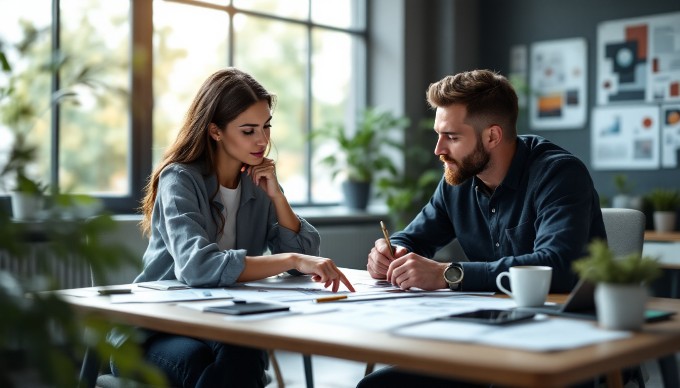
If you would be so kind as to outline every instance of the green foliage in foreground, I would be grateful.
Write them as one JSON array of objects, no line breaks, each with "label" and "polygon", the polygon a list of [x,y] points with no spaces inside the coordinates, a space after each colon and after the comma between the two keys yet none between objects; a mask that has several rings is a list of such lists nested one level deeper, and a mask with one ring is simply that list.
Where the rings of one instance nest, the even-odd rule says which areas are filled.
[{"label": "green foliage in foreground", "polygon": [[4,312],[0,323],[0,387],[12,387],[15,383],[12,378],[14,370],[7,365],[16,364],[5,358],[11,354],[7,349],[22,349],[26,366],[37,371],[42,382],[57,387],[75,387],[86,347],[96,351],[100,359],[107,360],[112,356],[117,360],[122,360],[119,365],[121,374],[157,386],[166,386],[165,378],[158,370],[144,362],[141,352],[135,341],[128,341],[121,347],[114,347],[106,341],[106,335],[113,329],[134,334],[131,328],[111,323],[103,317],[78,313],[55,294],[45,291],[63,288],[55,274],[58,270],[55,265],[91,267],[94,277],[105,279],[108,272],[127,263],[134,263],[139,261],[122,247],[105,243],[103,237],[117,226],[109,215],[100,215],[88,218],[77,218],[72,211],[69,219],[60,218],[64,211],[54,213],[38,225],[13,222],[8,215],[0,211],[0,255],[12,257],[20,263],[36,263],[29,277],[23,278],[19,272],[0,271],[0,311]]},{"label": "green foliage in foreground", "polygon": [[595,283],[632,284],[639,284],[648,283],[657,278],[662,274],[657,259],[647,256],[643,256],[634,253],[620,258],[615,257],[605,241],[598,240],[593,242],[589,245],[590,255],[574,262],[573,267],[576,273],[582,278]]}]

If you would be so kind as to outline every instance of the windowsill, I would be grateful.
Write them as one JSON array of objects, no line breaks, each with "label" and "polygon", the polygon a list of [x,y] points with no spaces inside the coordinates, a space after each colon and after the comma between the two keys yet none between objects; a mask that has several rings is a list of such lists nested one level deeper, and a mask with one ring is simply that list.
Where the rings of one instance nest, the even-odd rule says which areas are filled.
[{"label": "windowsill", "polygon": [[[326,225],[339,225],[356,224],[377,223],[381,220],[388,221],[387,218],[389,213],[386,205],[370,205],[366,211],[362,211],[350,209],[344,206],[338,205],[339,206],[299,207],[294,207],[293,210],[300,216],[315,226]],[[137,214],[117,214],[112,217],[117,221],[137,221],[141,220],[141,215]]]},{"label": "windowsill", "polygon": [[378,222],[381,220],[387,221],[388,213],[387,207],[383,205],[374,205],[370,206],[364,211],[349,209],[347,206],[340,206],[317,207],[294,207],[294,211],[300,216],[315,226],[324,225],[360,224]]}]

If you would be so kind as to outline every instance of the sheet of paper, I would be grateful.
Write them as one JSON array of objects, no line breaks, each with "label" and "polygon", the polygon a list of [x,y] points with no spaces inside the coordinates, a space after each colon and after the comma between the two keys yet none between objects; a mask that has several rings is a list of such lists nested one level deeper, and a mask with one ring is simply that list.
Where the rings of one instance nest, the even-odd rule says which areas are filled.
[{"label": "sheet of paper", "polygon": [[136,283],[139,287],[149,288],[157,290],[171,290],[186,289],[191,288],[187,284],[175,279],[165,280],[152,281]]},{"label": "sheet of paper", "polygon": [[129,294],[111,295],[110,303],[143,303],[166,302],[172,302],[192,300],[225,299],[230,299],[234,297],[226,290],[221,288],[216,289],[212,288],[197,288],[193,289],[173,290],[162,291],[138,292],[134,291]]},{"label": "sheet of paper", "polygon": [[[286,311],[267,313],[236,316],[224,316],[224,319],[235,321],[247,321],[269,319],[293,315],[306,314],[318,314],[338,310],[337,306],[326,304],[294,303],[290,305],[290,310]],[[228,300],[217,301],[212,300],[208,301],[182,302],[177,304],[178,306],[195,310],[203,311],[208,307],[220,306],[227,304],[233,304],[233,302]]]},{"label": "sheet of paper", "polygon": [[569,319],[553,318],[549,319],[537,319],[528,323],[500,326],[450,321],[432,321],[401,328],[392,331],[396,335],[441,340],[472,342],[531,351],[555,351],[575,348],[603,342],[626,338],[631,336],[631,332],[605,330],[597,327],[593,322]]},{"label": "sheet of paper", "polygon": [[335,324],[345,327],[352,327],[376,330],[392,330],[399,327],[427,321],[452,314],[487,308],[507,309],[514,307],[514,301],[507,299],[491,298],[461,295],[449,297],[425,296],[414,298],[406,298],[386,299],[368,302],[346,303],[327,303],[342,307],[339,311],[308,318],[326,324]]}]

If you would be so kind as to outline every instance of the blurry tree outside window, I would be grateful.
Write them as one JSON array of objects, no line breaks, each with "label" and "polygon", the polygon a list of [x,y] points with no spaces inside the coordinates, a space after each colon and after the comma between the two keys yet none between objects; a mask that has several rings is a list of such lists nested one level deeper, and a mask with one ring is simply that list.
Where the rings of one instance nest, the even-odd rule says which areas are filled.
[{"label": "blurry tree outside window", "polygon": [[[139,3],[126,0],[0,0],[0,41],[12,46],[22,41],[22,22],[42,33],[31,51],[19,55],[4,47],[13,66],[17,71],[49,62],[54,54],[65,60],[59,71],[60,88],[76,78],[88,79],[87,87],[75,88],[77,104],[62,104],[54,115],[50,107],[52,80],[48,70],[36,68],[20,91],[38,112],[30,130],[29,142],[38,146],[37,158],[30,171],[39,179],[66,192],[88,194],[114,201],[122,211],[134,212],[142,195],[139,191],[147,177],[133,179],[133,171],[150,171],[160,160],[165,149],[175,138],[191,101],[203,81],[212,73],[227,66],[234,66],[250,73],[278,98],[273,120],[271,157],[276,160],[281,184],[293,205],[339,203],[341,190],[316,160],[319,144],[311,144],[308,138],[310,132],[328,122],[352,122],[365,103],[366,34],[365,23],[365,0],[184,0],[180,1],[152,0],[152,52],[141,54],[153,59],[153,104],[140,103],[139,97],[130,93],[130,80],[135,64],[131,61],[132,20],[150,16],[133,14]],[[134,106],[153,106],[153,128],[138,128],[139,133],[131,133],[131,122],[135,121]],[[59,4],[59,51],[54,50],[51,31],[53,4]],[[12,132],[0,126],[0,164],[5,160],[12,140]],[[148,157],[132,158],[137,142],[151,141]],[[9,187],[0,184],[0,197],[7,199]]]}]

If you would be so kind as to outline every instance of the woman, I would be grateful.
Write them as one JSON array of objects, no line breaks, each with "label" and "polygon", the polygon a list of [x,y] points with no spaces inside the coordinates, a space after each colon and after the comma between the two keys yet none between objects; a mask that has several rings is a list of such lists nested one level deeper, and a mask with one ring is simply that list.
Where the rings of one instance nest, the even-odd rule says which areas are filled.
[{"label": "woman", "polygon": [[[293,212],[277,181],[275,163],[266,157],[270,144],[271,120],[275,97],[269,93],[251,76],[233,67],[215,73],[206,80],[193,100],[177,138],[151,176],[141,208],[143,215],[142,230],[151,239],[143,258],[144,269],[134,282],[177,279],[193,287],[219,287],[260,279],[289,270],[296,270],[337,291],[341,283],[354,292],[352,285],[330,259],[318,257],[320,238],[314,227]],[[265,351],[205,340],[153,332],[142,344],[147,358],[165,372],[172,386],[197,387],[262,387],[267,358]]]}]

